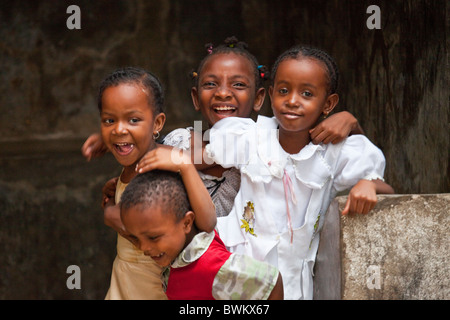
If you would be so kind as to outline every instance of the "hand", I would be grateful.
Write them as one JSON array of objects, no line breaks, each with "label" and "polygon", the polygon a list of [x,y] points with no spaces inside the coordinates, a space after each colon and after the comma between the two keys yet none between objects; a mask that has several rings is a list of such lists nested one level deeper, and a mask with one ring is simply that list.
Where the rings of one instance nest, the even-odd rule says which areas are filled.
[{"label": "hand", "polygon": [[104,210],[104,222],[105,224],[113,229],[119,234],[134,244],[134,239],[130,237],[130,235],[123,224],[120,215],[120,206],[118,205],[107,205]]},{"label": "hand", "polygon": [[344,111],[335,114],[326,119],[321,122],[314,128],[309,131],[311,138],[312,142],[315,144],[323,143],[326,144],[330,143],[335,144],[340,142],[349,136],[349,135],[354,129],[359,127],[357,120],[351,113]]},{"label": "hand", "polygon": [[142,173],[157,169],[175,172],[180,172],[186,164],[192,164],[191,159],[189,153],[183,152],[183,150],[164,145],[158,144],[156,148],[148,152],[144,155],[136,166],[136,170],[138,173]]},{"label": "hand", "polygon": [[97,133],[96,133],[89,136],[83,145],[81,151],[83,156],[89,161],[93,158],[103,156],[108,150],[104,143],[103,142],[101,135]]},{"label": "hand", "polygon": [[342,213],[344,215],[356,213],[357,214],[366,214],[373,209],[377,202],[376,185],[373,181],[369,180],[360,180],[350,191],[348,198]]},{"label": "hand", "polygon": [[114,178],[113,178],[106,182],[102,189],[102,208],[104,209],[107,203],[114,205],[115,205],[115,195],[118,178],[118,177]]}]

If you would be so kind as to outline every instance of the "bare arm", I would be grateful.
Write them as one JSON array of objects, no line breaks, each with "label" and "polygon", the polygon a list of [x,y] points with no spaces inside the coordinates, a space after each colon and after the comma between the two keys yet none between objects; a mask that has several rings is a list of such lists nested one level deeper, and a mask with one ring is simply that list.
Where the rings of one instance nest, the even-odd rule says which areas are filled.
[{"label": "bare arm", "polygon": [[164,145],[158,145],[158,147],[150,151],[144,156],[136,167],[136,171],[141,173],[156,169],[179,172],[184,183],[191,206],[196,215],[195,222],[197,228],[203,231],[209,232],[213,231],[217,220],[214,204],[195,167],[192,162],[190,155],[179,149]]},{"label": "bare arm", "polygon": [[364,132],[356,118],[350,113],[346,111],[342,111],[332,115],[328,118],[319,123],[316,127],[310,130],[311,141],[315,144],[323,143],[326,144],[331,143],[335,144],[340,142],[344,139],[353,134],[364,134]]},{"label": "bare arm", "polygon": [[377,194],[390,194],[394,193],[394,189],[392,187],[381,180],[367,180],[361,179],[350,191],[347,200],[346,204],[342,212],[343,215],[356,213],[357,214],[366,214],[372,210],[375,206],[377,202]]}]

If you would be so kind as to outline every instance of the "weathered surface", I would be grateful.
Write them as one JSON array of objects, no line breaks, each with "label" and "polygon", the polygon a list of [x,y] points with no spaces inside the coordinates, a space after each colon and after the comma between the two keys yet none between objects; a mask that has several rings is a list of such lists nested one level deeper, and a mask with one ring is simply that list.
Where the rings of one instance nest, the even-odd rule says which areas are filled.
[{"label": "weathered surface", "polygon": [[[398,193],[437,193],[450,192],[448,163],[449,137],[449,96],[448,33],[449,27],[448,2],[444,0],[347,1],[307,0],[262,1],[258,0],[196,1],[196,5],[184,0],[162,1],[37,1],[17,0],[0,4],[0,129],[0,141],[46,138],[86,137],[98,129],[99,119],[96,104],[97,87],[102,78],[113,69],[126,65],[139,65],[156,73],[165,85],[167,120],[164,133],[174,128],[193,125],[193,121],[201,119],[201,114],[194,111],[189,93],[192,84],[188,75],[205,55],[204,44],[210,42],[218,44],[231,34],[247,42],[260,63],[270,67],[280,53],[295,44],[302,43],[320,47],[331,53],[336,59],[341,74],[339,110],[348,109],[359,119],[368,137],[384,151],[387,161],[386,177]],[[70,30],[66,27],[67,7],[76,3],[81,9],[81,30]],[[380,8],[381,29],[370,30],[366,26],[368,5],[377,4]],[[262,114],[271,114],[268,96]]]},{"label": "weathered surface", "polygon": [[[316,298],[337,299],[450,299],[450,267],[449,263],[450,227],[450,194],[436,194],[434,195],[403,195],[379,196],[379,201],[375,209],[367,215],[345,216],[340,217],[340,236],[335,232],[337,217],[345,205],[346,197],[337,197],[330,209],[327,220],[336,222],[323,226],[329,230],[324,232],[316,269],[317,280]],[[334,241],[340,243],[340,257],[336,259],[328,258],[328,254],[335,255],[326,244]],[[335,286],[327,292],[327,285]],[[334,282],[327,282],[330,277]],[[331,264],[324,265],[324,261]]]},{"label": "weathered surface", "polygon": [[[111,156],[88,163],[80,154],[81,141],[60,141],[61,146],[53,142],[50,149],[46,142],[34,142],[32,154],[15,153],[16,147],[3,145],[9,152],[9,156],[0,157],[0,262],[0,299],[103,299],[109,286],[112,263],[115,256],[116,232],[104,225],[102,210],[100,206],[101,189],[106,181],[120,173],[120,168]],[[81,272],[81,289],[70,290],[65,284],[71,273],[65,273],[70,265],[78,265]],[[56,150],[66,150],[62,153]]]}]

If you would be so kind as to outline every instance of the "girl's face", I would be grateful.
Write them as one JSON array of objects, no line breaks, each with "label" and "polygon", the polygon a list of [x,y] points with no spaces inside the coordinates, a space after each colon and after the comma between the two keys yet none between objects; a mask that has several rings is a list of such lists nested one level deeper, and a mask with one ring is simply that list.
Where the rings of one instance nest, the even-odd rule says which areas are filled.
[{"label": "girl's face", "polygon": [[273,112],[279,123],[280,129],[286,132],[294,132],[307,131],[314,126],[322,113],[328,113],[334,108],[338,101],[337,94],[328,95],[327,91],[328,87],[328,79],[326,70],[322,63],[314,59],[308,58],[301,58],[298,60],[293,58],[282,61],[279,65],[275,77],[273,87],[269,87],[269,93],[271,100]]},{"label": "girl's face", "polygon": [[255,76],[251,65],[247,58],[241,55],[232,53],[225,53],[223,54],[215,54],[208,59],[200,72],[198,82],[198,88],[192,87],[191,94],[195,109],[201,112],[203,116],[210,126],[214,125],[218,120],[231,116],[249,118],[253,109],[256,113],[261,109],[265,95],[265,89],[261,88],[256,91],[255,86]]},{"label": "girl's face", "polygon": [[157,145],[152,137],[155,132],[161,130],[164,124],[165,116],[163,112],[155,117],[153,113],[153,107],[149,105],[147,94],[141,86],[133,84],[120,84],[104,90],[102,98],[101,123],[101,132],[103,141],[119,163],[125,167],[128,167],[136,164],[146,152],[154,148]]},{"label": "girl's face", "polygon": [[174,214],[171,213],[161,212],[162,208],[156,205],[149,208],[142,209],[139,205],[121,211],[121,218],[126,229],[131,235],[131,240],[136,247],[143,251],[145,255],[149,256],[159,265],[163,267],[170,265],[173,261],[186,246],[187,236],[191,231],[193,220],[193,211],[187,212],[184,218],[177,222]]}]

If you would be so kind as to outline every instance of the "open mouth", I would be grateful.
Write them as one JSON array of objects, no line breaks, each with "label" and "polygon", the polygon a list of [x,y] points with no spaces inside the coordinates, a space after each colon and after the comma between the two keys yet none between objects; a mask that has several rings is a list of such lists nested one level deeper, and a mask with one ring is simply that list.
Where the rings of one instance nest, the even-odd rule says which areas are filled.
[{"label": "open mouth", "polygon": [[115,150],[119,155],[124,156],[129,155],[133,150],[135,146],[134,144],[128,143],[117,143],[113,144]]},{"label": "open mouth", "polygon": [[156,261],[160,259],[164,256],[164,253],[161,253],[155,256],[151,256],[152,259]]},{"label": "open mouth", "polygon": [[213,108],[214,112],[220,115],[229,115],[235,112],[238,109],[234,106],[230,105],[223,105],[219,106],[214,106]]}]

